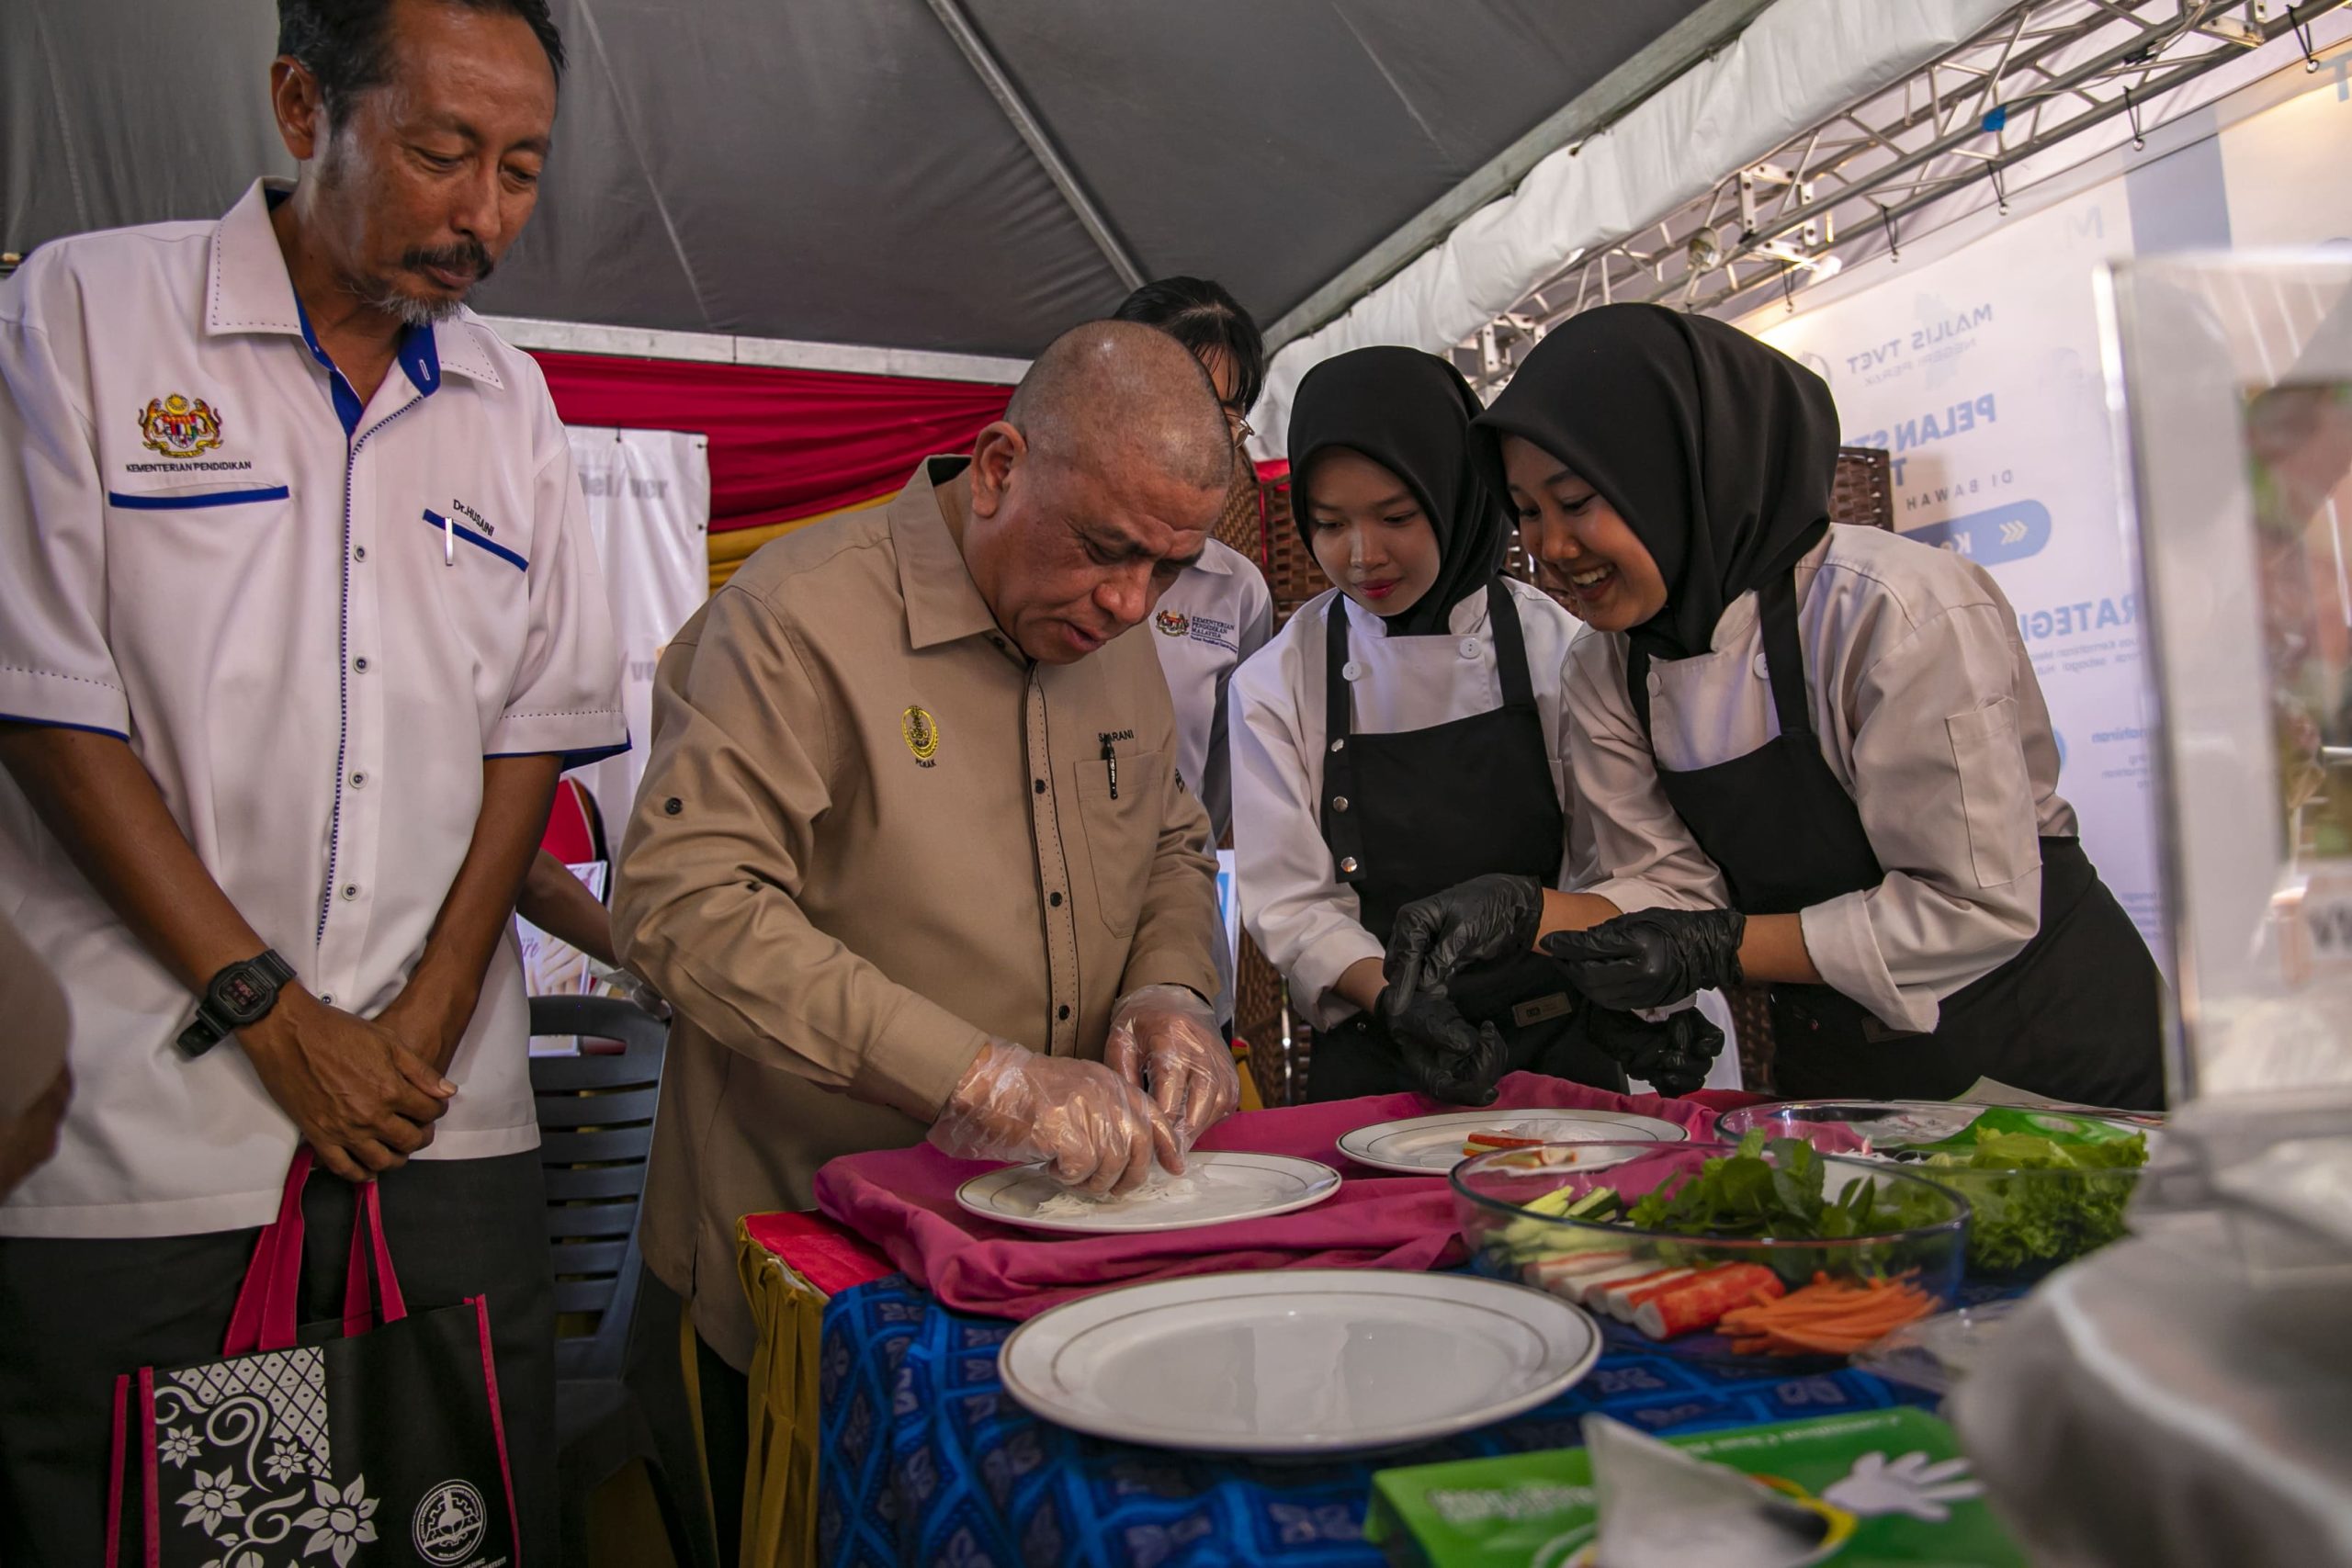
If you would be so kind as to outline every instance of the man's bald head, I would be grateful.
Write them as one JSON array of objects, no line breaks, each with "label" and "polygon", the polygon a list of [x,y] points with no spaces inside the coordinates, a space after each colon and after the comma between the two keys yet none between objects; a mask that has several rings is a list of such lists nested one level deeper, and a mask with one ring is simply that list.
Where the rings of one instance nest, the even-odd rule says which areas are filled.
[{"label": "man's bald head", "polygon": [[1062,334],[1034,361],[1013,394],[1005,415],[1037,457],[1099,469],[1145,466],[1193,488],[1222,491],[1230,485],[1236,455],[1231,431],[1205,370],[1190,352],[1164,333],[1132,323],[1106,321],[1087,323]]},{"label": "man's bald head", "polygon": [[1227,499],[1236,459],[1230,429],[1205,371],[1181,344],[1156,330],[1123,322],[1095,322],[1067,333],[1039,355],[1017,389],[1005,415],[977,436],[970,468],[957,484],[968,490],[968,513],[961,519],[959,540],[966,566],[998,624],[1033,660],[1062,664],[1085,657],[1142,620],[1180,571],[1198,559]]}]

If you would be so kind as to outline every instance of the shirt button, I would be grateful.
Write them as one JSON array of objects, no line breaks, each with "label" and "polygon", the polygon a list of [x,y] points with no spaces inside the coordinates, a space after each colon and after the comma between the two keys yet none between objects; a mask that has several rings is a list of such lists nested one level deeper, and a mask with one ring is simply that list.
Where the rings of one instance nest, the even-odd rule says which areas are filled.
[{"label": "shirt button", "polygon": [[322,1005],[334,1006],[334,998],[332,993],[322,993],[318,998]]},{"label": "shirt button", "polygon": [[356,672],[366,672],[369,667],[369,662],[366,655],[354,658],[353,666]]},{"label": "shirt button", "polygon": [[365,546],[356,546],[354,551],[355,560],[364,561],[367,558],[367,551]]},{"label": "shirt button", "polygon": [[1362,679],[1364,673],[1364,667],[1358,661],[1351,660],[1343,664],[1341,671],[1343,681],[1353,682]]},{"label": "shirt button", "polygon": [[365,787],[368,776],[363,772],[353,772],[349,777],[349,784],[354,789]]},{"label": "shirt button", "polygon": [[1331,804],[1334,810],[1340,812],[1346,812],[1349,808],[1349,802],[1346,796],[1334,796]]},{"label": "shirt button", "polygon": [[342,897],[346,900],[352,900],[357,898],[361,890],[357,884],[345,884],[341,890]]},{"label": "shirt button", "polygon": [[1331,740],[1329,750],[1335,754],[1343,751],[1347,742],[1344,737]]},{"label": "shirt button", "polygon": [[1345,874],[1353,874],[1359,870],[1359,862],[1354,856],[1343,857],[1340,863],[1340,869]]},{"label": "shirt button", "polygon": [[1760,651],[1753,657],[1752,667],[1754,673],[1758,678],[1769,680],[1769,669],[1766,655]]},{"label": "shirt button", "polygon": [[1647,675],[1646,682],[1647,689],[1654,694],[1660,692],[1662,688],[1662,678],[1658,673],[1652,671]]},{"label": "shirt button", "polygon": [[1460,640],[1459,650],[1461,657],[1465,660],[1476,660],[1481,654],[1481,644],[1477,638],[1465,637]]},{"label": "shirt button", "polygon": [[1063,896],[1059,891],[1049,893],[1049,905],[1055,908],[1059,908],[1064,901]]},{"label": "shirt button", "polygon": [[683,808],[681,800],[677,797],[667,797],[664,802],[662,808],[665,814],[671,816],[675,816],[681,813]]},{"label": "shirt button", "polygon": [[1057,1007],[1057,1018],[1063,1021],[1069,1020],[1071,1014],[1071,1010],[1067,1004]]}]

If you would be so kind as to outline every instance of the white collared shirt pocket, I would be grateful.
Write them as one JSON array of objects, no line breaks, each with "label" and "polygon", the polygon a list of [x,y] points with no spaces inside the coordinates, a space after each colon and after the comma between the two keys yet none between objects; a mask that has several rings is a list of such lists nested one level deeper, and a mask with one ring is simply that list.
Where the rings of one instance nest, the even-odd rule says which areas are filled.
[{"label": "white collared shirt pocket", "polygon": [[1973,867],[1978,887],[2003,886],[2037,869],[2041,863],[2034,793],[2018,736],[2017,704],[2013,697],[2005,697],[1974,710],[1947,716],[1946,725],[1959,783]]}]

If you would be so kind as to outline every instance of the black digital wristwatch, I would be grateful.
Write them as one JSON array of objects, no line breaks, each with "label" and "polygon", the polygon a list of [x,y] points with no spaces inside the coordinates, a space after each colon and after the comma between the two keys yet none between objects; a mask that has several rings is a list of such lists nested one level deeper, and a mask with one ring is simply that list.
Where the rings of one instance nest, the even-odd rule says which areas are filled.
[{"label": "black digital wristwatch", "polygon": [[227,964],[209,980],[193,1020],[177,1037],[178,1049],[190,1058],[200,1056],[235,1030],[250,1025],[266,1015],[276,1004],[282,987],[295,979],[295,971],[273,950],[266,950],[254,958]]}]

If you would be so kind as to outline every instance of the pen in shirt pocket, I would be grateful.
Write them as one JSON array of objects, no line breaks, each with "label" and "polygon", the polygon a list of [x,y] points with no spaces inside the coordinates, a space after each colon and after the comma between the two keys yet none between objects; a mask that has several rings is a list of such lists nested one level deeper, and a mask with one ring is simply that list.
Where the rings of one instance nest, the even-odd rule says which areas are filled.
[{"label": "pen in shirt pocket", "polygon": [[1102,746],[1102,759],[1108,768],[1109,798],[1115,801],[1118,797],[1118,771],[1115,752],[1112,742],[1105,740]]}]

